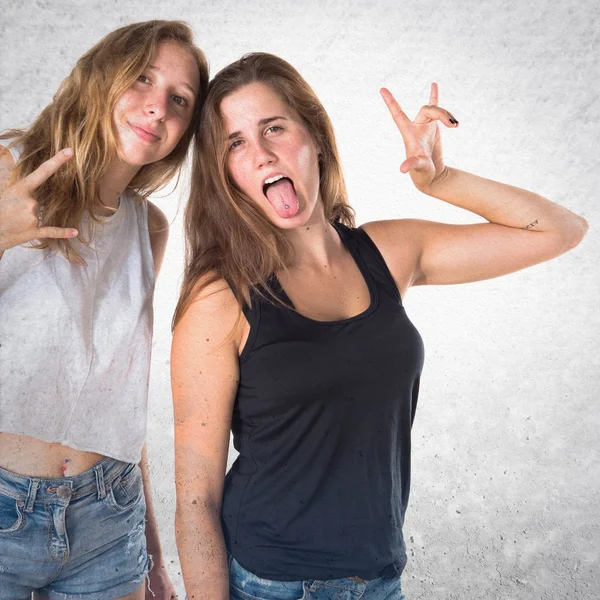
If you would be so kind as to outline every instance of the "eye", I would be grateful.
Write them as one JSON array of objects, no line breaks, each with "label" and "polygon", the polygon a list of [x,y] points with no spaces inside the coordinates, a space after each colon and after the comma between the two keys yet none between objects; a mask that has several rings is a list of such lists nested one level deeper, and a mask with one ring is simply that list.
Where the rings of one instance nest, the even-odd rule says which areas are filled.
[{"label": "eye", "polygon": [[143,74],[142,74],[140,75],[139,75],[137,80],[143,83],[149,84],[150,82],[150,81],[149,77]]},{"label": "eye", "polygon": [[187,104],[189,104],[186,98],[182,96],[177,95],[173,95],[172,98],[173,101],[180,106],[184,107],[189,105]]},{"label": "eye", "polygon": [[271,133],[279,131],[283,131],[283,127],[276,125],[271,125],[266,129],[265,133]]},{"label": "eye", "polygon": [[239,139],[232,142],[229,147],[229,150],[234,150],[239,147],[240,147],[243,142],[244,141]]}]

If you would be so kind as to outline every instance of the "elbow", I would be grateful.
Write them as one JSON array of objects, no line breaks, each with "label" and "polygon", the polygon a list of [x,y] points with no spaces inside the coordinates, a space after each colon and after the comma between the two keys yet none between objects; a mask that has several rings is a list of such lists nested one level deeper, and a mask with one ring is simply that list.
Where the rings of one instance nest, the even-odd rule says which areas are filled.
[{"label": "elbow", "polygon": [[564,236],[565,250],[566,251],[573,249],[582,241],[589,228],[588,221],[584,218],[576,215]]},{"label": "elbow", "polygon": [[221,512],[221,503],[216,500],[213,494],[199,494],[196,492],[192,494],[178,494],[176,503],[175,518],[176,522],[185,521],[189,519],[205,518],[220,520]]},{"label": "elbow", "polygon": [[551,234],[554,240],[552,244],[554,248],[555,256],[558,256],[576,247],[581,242],[588,230],[589,225],[586,219],[575,214],[571,213],[568,219],[563,220],[562,222]]}]

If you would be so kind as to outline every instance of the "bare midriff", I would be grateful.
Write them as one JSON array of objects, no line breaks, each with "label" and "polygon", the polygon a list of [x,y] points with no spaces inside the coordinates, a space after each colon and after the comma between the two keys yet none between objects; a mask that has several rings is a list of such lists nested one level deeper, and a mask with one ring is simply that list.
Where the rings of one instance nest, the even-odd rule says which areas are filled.
[{"label": "bare midriff", "polygon": [[88,470],[101,460],[105,456],[92,452],[77,450],[58,443],[48,443],[32,437],[7,433],[0,433],[0,467],[17,474],[33,477],[43,477],[58,478],[74,476]]}]

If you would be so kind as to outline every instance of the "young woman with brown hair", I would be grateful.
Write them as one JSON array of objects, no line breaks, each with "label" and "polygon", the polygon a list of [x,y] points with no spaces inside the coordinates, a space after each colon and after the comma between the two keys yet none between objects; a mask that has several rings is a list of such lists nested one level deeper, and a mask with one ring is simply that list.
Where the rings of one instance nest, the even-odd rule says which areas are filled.
[{"label": "young woman with brown hair", "polygon": [[[452,114],[438,105],[437,85],[433,83],[429,102],[411,122],[387,89],[381,93],[403,138],[407,157],[400,167],[420,191],[484,217],[487,224],[451,225],[410,219],[373,222],[356,229],[347,198],[331,123],[313,91],[292,66],[271,54],[248,55],[222,70],[210,84],[195,150],[194,189],[186,212],[187,262],[181,297],[174,318],[172,373],[175,417],[178,546],[189,599],[236,600],[364,598],[371,600],[403,598],[399,577],[407,561],[402,530],[410,483],[410,431],[416,408],[423,357],[423,342],[401,305],[409,286],[462,283],[503,275],[560,255],[580,242],[587,228],[585,220],[539,195],[444,166],[438,125],[459,126]],[[239,456],[225,478],[230,427]]]},{"label": "young woman with brown hair", "polygon": [[0,600],[36,597],[89,599],[144,598],[144,581],[150,571],[149,587],[161,600],[176,595],[164,567],[150,495],[145,447],[147,394],[152,332],[152,301],[154,285],[165,251],[169,226],[163,213],[146,198],[178,174],[195,131],[208,81],[208,65],[187,24],[179,21],[151,21],[125,26],[107,35],[81,58],[47,107],[27,130],[8,130],[0,139],[0,425]]}]

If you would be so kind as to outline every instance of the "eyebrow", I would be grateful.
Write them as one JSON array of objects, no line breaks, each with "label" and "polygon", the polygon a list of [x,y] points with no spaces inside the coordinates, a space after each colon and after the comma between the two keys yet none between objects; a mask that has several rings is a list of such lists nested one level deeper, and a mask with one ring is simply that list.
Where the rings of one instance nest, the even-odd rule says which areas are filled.
[{"label": "eyebrow", "polygon": [[[180,85],[187,88],[193,95],[195,97],[197,96],[197,92],[186,82],[182,82]],[[148,69],[156,71],[161,71],[154,65],[148,65]]]},{"label": "eyebrow", "polygon": [[[273,116],[271,117],[264,118],[258,121],[258,126],[261,127],[270,123],[276,120],[288,120],[282,116]],[[236,131],[229,135],[228,139],[231,140],[235,138],[240,136],[242,132],[240,131]]]}]

